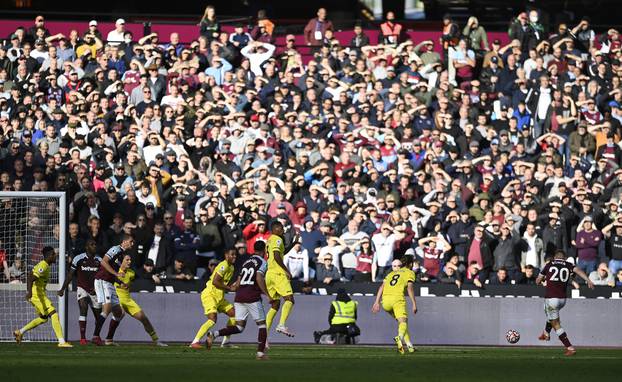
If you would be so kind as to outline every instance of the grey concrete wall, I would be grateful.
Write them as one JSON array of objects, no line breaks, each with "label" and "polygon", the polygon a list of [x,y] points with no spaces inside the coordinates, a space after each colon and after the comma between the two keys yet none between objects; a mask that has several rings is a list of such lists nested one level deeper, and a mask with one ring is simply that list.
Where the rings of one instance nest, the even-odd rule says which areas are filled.
[{"label": "grey concrete wall", "polygon": [[[543,345],[537,339],[545,324],[543,305],[544,300],[539,298],[476,298],[454,297],[417,297],[419,313],[414,317],[410,316],[410,332],[416,344],[425,345],[506,345],[505,332],[513,328],[521,333],[520,345]],[[574,345],[581,346],[622,346],[621,318],[622,314],[622,299],[568,299],[566,306],[561,313],[562,324]],[[197,330],[204,320],[199,294],[136,293],[132,295],[145,311],[163,341],[188,342],[192,340]],[[273,332],[269,336],[272,343],[309,343],[313,341],[312,331],[328,327],[327,316],[332,296],[317,296],[295,295],[296,303],[288,321],[288,326],[296,334],[296,338],[290,339]],[[396,323],[383,311],[375,315],[371,313],[373,296],[353,296],[359,303],[358,324],[361,330],[360,344],[390,344],[397,331]],[[149,338],[138,321],[126,315],[114,337],[121,341],[148,341]],[[74,292],[69,294],[68,338],[74,341],[79,338],[78,323],[78,310]],[[235,337],[233,341],[246,342],[256,342],[257,331],[255,324],[249,321],[245,332]],[[94,325],[93,315],[88,315],[87,338],[91,336]],[[219,315],[216,329],[226,325],[226,315]],[[561,345],[554,336],[547,345]],[[107,333],[108,322],[102,331],[102,338]],[[233,296],[229,294],[227,298],[231,301]]]}]

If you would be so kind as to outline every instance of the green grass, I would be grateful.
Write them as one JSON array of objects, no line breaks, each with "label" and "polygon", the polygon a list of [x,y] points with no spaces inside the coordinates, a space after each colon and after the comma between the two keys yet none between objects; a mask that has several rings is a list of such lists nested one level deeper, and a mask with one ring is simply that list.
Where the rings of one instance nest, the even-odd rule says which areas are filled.
[{"label": "green grass", "polygon": [[20,345],[0,343],[0,381],[12,382],[31,381],[136,381],[223,381],[287,381],[291,382],[308,381],[320,382],[329,381],[347,382],[352,381],[483,381],[572,381],[619,380],[622,369],[622,349],[580,349],[575,357],[563,357],[562,348],[499,348],[421,347],[415,354],[399,355],[390,347],[284,346],[274,345],[269,352],[271,359],[267,361],[255,361],[253,346],[244,345],[239,348],[215,348],[210,351],[197,351],[181,345],[173,345],[167,348],[125,344],[119,347],[76,346],[72,349],[58,349],[52,344],[25,343]]}]

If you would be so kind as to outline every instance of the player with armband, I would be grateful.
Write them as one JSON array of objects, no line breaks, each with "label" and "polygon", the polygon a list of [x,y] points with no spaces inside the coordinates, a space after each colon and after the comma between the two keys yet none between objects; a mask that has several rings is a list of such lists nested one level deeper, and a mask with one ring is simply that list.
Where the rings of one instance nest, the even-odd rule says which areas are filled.
[{"label": "player with armband", "polygon": [[142,323],[146,333],[151,337],[154,345],[164,347],[169,346],[164,343],[160,342],[155,330],[142,309],[132,298],[130,294],[129,288],[132,282],[135,278],[135,272],[130,268],[131,264],[131,255],[125,254],[118,272],[124,275],[118,278],[123,283],[115,282],[115,287],[122,309],[131,316]]},{"label": "player with armband", "polygon": [[60,321],[56,310],[46,295],[46,287],[48,283],[50,272],[50,266],[57,260],[57,255],[54,248],[47,246],[42,249],[43,260],[37,264],[27,276],[27,289],[26,300],[32,304],[39,316],[20,329],[14,331],[14,336],[17,343],[21,343],[24,333],[35,328],[43,323],[47,322],[48,318],[51,318],[53,328],[58,340],[58,347],[69,348],[74,346],[65,341]]},{"label": "player with armband", "polygon": [[239,286],[237,290],[234,302],[235,310],[235,326],[230,326],[208,334],[207,339],[207,348],[210,349],[215,338],[219,336],[227,336],[243,332],[249,315],[254,320],[258,327],[258,345],[256,359],[261,360],[269,359],[265,354],[267,333],[264,308],[262,302],[261,294],[269,295],[265,283],[265,275],[267,268],[267,264],[263,259],[265,252],[265,243],[261,241],[256,241],[254,245],[254,255],[243,263],[237,282]]},{"label": "player with armband", "polygon": [[588,288],[593,289],[594,285],[583,271],[572,263],[566,261],[566,255],[563,250],[559,250],[554,253],[554,258],[544,266],[536,280],[536,284],[539,285],[546,281],[546,287],[544,308],[547,319],[545,329],[538,339],[542,341],[550,341],[550,330],[554,329],[560,340],[566,348],[565,355],[570,356],[576,354],[576,350],[572,345],[565,331],[561,326],[559,312],[566,305],[567,288],[573,274],[577,274],[581,278],[586,281]]},{"label": "player with armband", "polygon": [[411,301],[413,314],[417,314],[417,306],[415,301],[413,284],[416,277],[411,268],[410,260],[406,257],[403,264],[400,260],[393,260],[392,265],[392,271],[385,278],[377,293],[372,309],[373,314],[379,312],[381,304],[384,310],[397,320],[398,324],[398,335],[394,339],[400,354],[404,354],[403,341],[407,346],[409,354],[415,351],[408,333],[408,314],[406,301],[404,294],[406,290]]},{"label": "player with armband", "polygon": [[65,280],[61,288],[57,294],[62,297],[69,284],[75,276],[77,279],[77,298],[79,309],[80,346],[88,344],[86,337],[86,328],[89,305],[96,321],[101,313],[101,304],[98,302],[94,287],[94,283],[95,275],[99,269],[102,258],[97,255],[97,243],[92,239],[88,239],[85,246],[86,251],[73,259]]}]

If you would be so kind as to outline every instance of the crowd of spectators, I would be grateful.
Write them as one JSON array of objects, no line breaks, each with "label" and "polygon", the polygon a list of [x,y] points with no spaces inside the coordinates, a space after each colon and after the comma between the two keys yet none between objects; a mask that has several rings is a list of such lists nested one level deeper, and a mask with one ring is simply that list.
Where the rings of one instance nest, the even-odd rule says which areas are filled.
[{"label": "crowd of spectators", "polygon": [[[223,31],[213,7],[207,7],[195,40],[184,44],[175,32],[165,38],[154,33],[140,38],[125,30],[125,21],[118,18],[112,31],[100,31],[96,19],[83,31],[51,35],[39,15],[34,25],[16,29],[0,48],[0,182],[3,191],[66,191],[69,197],[68,256],[83,252],[86,238],[95,238],[100,254],[130,231],[137,237],[133,263],[140,277],[159,283],[163,277],[184,280],[208,276],[226,248],[235,248],[241,254],[252,254],[254,241],[267,239],[272,220],[285,223],[286,264],[295,279],[326,283],[382,280],[394,258],[413,254],[419,281],[460,284],[532,284],[545,261],[558,249],[564,250],[599,285],[622,284],[622,150],[619,144],[622,134],[621,43],[617,29],[595,33],[586,17],[573,24],[543,25],[536,10],[519,14],[509,27],[510,44],[489,38],[475,16],[462,27],[446,16],[439,40],[412,41],[391,12],[379,27],[379,41],[372,41],[358,24],[350,41],[338,41],[325,8],[300,31],[314,56],[306,61],[289,34],[283,47],[273,46],[275,26],[262,11],[252,29],[239,25],[230,34]],[[0,250],[1,278],[12,281],[20,262],[18,246]]]}]

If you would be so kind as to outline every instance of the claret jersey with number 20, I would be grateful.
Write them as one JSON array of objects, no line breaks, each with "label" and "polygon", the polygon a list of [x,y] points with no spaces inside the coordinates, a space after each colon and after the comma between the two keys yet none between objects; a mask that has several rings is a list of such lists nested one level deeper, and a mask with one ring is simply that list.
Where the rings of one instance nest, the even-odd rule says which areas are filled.
[{"label": "claret jersey with number 20", "polygon": [[545,265],[540,274],[545,277],[546,283],[546,287],[545,298],[556,298],[565,299],[567,296],[567,286],[574,272],[574,266],[573,264],[562,259],[554,259]]}]

